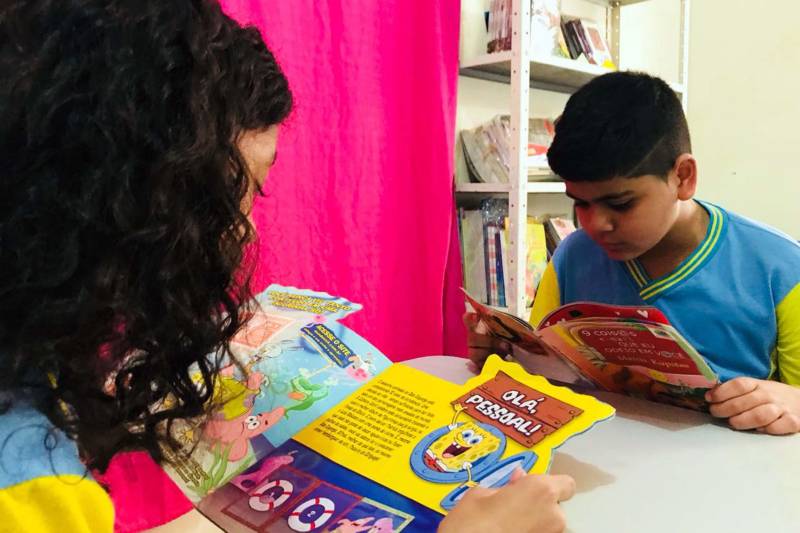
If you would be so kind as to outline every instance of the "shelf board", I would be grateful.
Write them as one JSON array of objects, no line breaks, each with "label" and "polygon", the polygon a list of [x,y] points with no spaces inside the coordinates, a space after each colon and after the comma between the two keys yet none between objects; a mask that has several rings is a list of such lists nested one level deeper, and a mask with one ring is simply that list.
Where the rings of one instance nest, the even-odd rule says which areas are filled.
[{"label": "shelf board", "polygon": [[[546,58],[534,58],[531,62],[531,71],[530,86],[535,88],[567,93],[573,92],[594,78],[614,71],[583,61],[557,57],[548,57]],[[480,55],[462,63],[459,71],[460,75],[474,78],[503,83],[510,84],[511,51],[507,50],[494,53]],[[675,83],[669,84],[677,94],[682,94],[686,91],[683,84]],[[626,3],[637,3],[633,1]],[[597,1],[602,4],[602,0]]]},{"label": "shelf board", "polygon": [[611,7],[632,5],[649,1],[650,0],[587,0],[588,2],[599,5],[605,7]]},{"label": "shelf board", "polygon": [[[485,194],[496,193],[510,193],[510,185],[503,183],[456,183],[455,191],[459,193],[481,193]],[[539,193],[565,193],[565,183],[561,181],[542,181],[540,182],[527,182],[526,186],[526,190],[528,194]]]},{"label": "shelf board", "polygon": [[[531,87],[562,92],[571,93],[595,77],[612,71],[603,67],[576,60],[554,57],[536,58],[531,61]],[[511,51],[504,51],[478,56],[461,64],[460,75],[504,83],[510,83]]]}]

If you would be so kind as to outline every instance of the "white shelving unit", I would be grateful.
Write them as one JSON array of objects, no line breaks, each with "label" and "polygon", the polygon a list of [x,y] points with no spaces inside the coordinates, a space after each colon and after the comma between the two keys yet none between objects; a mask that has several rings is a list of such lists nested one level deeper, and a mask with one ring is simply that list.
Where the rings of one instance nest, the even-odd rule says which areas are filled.
[{"label": "white shelving unit", "polygon": [[[526,261],[525,230],[529,196],[547,194],[562,194],[566,191],[563,182],[528,181],[527,154],[529,108],[531,104],[531,88],[570,94],[596,76],[611,72],[605,68],[582,61],[555,57],[532,57],[530,47],[530,34],[531,0],[512,0],[512,50],[488,54],[475,54],[465,58],[463,42],[460,76],[510,85],[509,111],[511,119],[512,145],[510,180],[509,184],[457,183],[455,190],[458,197],[481,195],[508,196],[509,202],[508,255],[507,311],[525,319],[525,273]],[[672,4],[659,0],[562,0],[590,4],[604,12],[607,38],[615,64],[624,69],[644,70],[637,64],[629,65],[620,57],[624,9],[640,10],[651,5],[672,8],[676,0],[669,0]],[[678,0],[679,4],[678,21],[666,21],[660,12],[651,17],[659,24],[666,24],[666,36],[678,26],[681,33],[676,40],[678,48],[677,80],[668,80],[686,108],[688,99],[687,88],[688,66],[689,0]],[[481,0],[462,0],[462,25],[465,15],[465,7],[475,15],[477,4],[483,4]],[[647,41],[650,37],[646,32],[640,38]],[[634,33],[643,31],[636,27]]]},{"label": "white shelving unit", "polygon": [[[457,183],[455,190],[458,193],[508,193],[511,189],[511,184],[477,183]],[[525,189],[528,194],[559,193],[564,193],[566,189],[564,183],[560,181],[553,181],[549,182],[526,182]]]}]

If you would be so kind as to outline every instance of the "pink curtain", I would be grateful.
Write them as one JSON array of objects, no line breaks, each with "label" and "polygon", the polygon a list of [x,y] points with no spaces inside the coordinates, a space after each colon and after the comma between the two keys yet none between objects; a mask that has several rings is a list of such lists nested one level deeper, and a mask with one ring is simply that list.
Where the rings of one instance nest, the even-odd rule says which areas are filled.
[{"label": "pink curtain", "polygon": [[[295,97],[296,109],[280,134],[278,162],[268,178],[267,197],[258,201],[253,212],[262,239],[254,289],[261,290],[272,282],[330,292],[364,304],[364,310],[348,319],[350,325],[395,361],[428,354],[465,354],[465,333],[460,322],[464,307],[458,288],[461,284],[460,257],[452,194],[454,126],[456,97],[459,0],[222,0],[223,8],[238,21],[258,26],[286,73]],[[118,456],[105,479],[117,506],[117,530],[133,531],[163,523],[191,508],[170,481],[142,453]]]},{"label": "pink curtain", "polygon": [[255,216],[262,240],[257,290],[273,282],[330,292],[364,304],[365,309],[351,318],[348,324],[396,361],[427,354],[466,353],[465,335],[461,322],[463,299],[458,293],[461,277],[452,195],[453,152],[457,73],[459,0],[295,0],[291,1],[227,0],[222,3],[234,18],[258,26],[286,73],[296,100],[296,110],[281,132],[278,161],[269,178],[266,198],[256,203]]}]

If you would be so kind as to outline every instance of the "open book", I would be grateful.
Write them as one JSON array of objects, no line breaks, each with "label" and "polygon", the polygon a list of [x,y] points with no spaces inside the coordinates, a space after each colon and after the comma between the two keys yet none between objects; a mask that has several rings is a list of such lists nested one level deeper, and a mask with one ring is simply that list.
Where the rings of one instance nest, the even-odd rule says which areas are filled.
[{"label": "open book", "polygon": [[496,487],[506,484],[515,468],[538,473],[547,471],[554,449],[570,437],[613,415],[613,408],[589,396],[577,394],[524,371],[520,365],[492,357],[480,375],[460,386],[399,363],[393,365],[376,348],[337,321],[361,306],[330,295],[274,285],[258,296],[252,318],[233,344],[240,366],[227,367],[215,391],[225,406],[204,425],[185,425],[186,451],[173,456],[168,472],[207,517],[227,531],[373,531],[434,531],[443,516],[473,484]]},{"label": "open book", "polygon": [[591,302],[578,302],[565,305],[553,311],[535,328],[520,318],[484,305],[465,293],[467,300],[494,336],[502,338],[519,348],[513,355],[528,369],[563,383],[591,384],[605,390],[703,411],[708,409],[705,392],[719,383],[719,378],[700,354],[672,327],[664,314],[655,307],[618,306]]}]

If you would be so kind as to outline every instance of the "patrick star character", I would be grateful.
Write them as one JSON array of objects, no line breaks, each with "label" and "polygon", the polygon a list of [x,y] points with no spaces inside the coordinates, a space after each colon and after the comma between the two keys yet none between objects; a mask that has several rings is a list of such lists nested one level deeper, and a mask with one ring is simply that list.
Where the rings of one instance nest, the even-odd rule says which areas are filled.
[{"label": "patrick star character", "polygon": [[372,533],[393,533],[393,523],[391,519],[386,517],[379,519],[373,523],[374,517],[364,517],[352,521],[346,518],[339,521],[336,525],[335,529],[330,530],[331,533],[359,533],[363,532]]},{"label": "patrick star character", "polygon": [[203,434],[213,448],[217,448],[221,454],[227,451],[227,460],[233,462],[237,461],[245,457],[248,451],[248,443],[251,438],[258,436],[281,419],[286,411],[283,407],[277,407],[271,411],[257,414],[252,414],[255,395],[259,393],[261,384],[266,377],[259,372],[252,372],[244,383],[233,378],[233,367],[229,366],[221,372],[215,388],[214,398],[225,406],[205,426]]},{"label": "patrick star character", "polygon": [[232,480],[232,484],[236,486],[247,493],[256,486],[259,485],[273,473],[281,467],[292,463],[294,459],[293,455],[297,452],[293,450],[284,455],[278,455],[265,458],[256,470],[247,474],[242,474],[236,477]]}]

